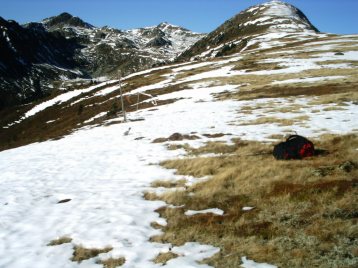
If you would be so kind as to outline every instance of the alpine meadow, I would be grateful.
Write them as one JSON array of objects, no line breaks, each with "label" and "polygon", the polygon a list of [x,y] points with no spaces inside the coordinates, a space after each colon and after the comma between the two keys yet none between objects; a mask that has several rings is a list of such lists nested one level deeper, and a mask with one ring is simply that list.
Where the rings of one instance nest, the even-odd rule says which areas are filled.
[{"label": "alpine meadow", "polygon": [[337,34],[321,32],[302,11],[286,1],[272,0],[247,8],[223,23],[210,33],[199,33],[165,22],[152,26],[123,30],[108,26],[98,27],[65,11],[37,22],[23,24],[0,17],[0,268],[116,268],[239,268],[312,268],[358,268],[358,34]]}]

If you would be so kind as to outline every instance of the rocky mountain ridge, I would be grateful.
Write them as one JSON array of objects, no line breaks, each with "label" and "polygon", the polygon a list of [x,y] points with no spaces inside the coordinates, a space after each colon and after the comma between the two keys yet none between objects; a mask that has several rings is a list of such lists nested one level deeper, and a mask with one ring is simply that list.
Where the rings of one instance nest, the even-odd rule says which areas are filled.
[{"label": "rocky mountain ridge", "polygon": [[205,35],[192,32],[179,26],[175,26],[165,22],[155,26],[129,30],[120,30],[109,27],[96,27],[85,22],[78,18],[67,13],[63,13],[58,16],[53,17],[43,20],[42,23],[49,32],[59,32],[68,39],[74,39],[84,47],[78,54],[78,58],[88,62],[86,66],[89,72],[95,76],[108,75],[118,71],[118,67],[124,75],[150,67],[167,63],[175,58],[182,52],[188,48]]},{"label": "rocky mountain ridge", "polygon": [[42,24],[32,23],[22,26],[14,21],[8,21],[0,18],[0,109],[9,105],[18,104],[24,101],[32,101],[47,94],[43,84],[60,78],[72,79],[78,77],[86,77],[86,75],[77,69],[78,64],[73,58],[76,52],[81,46],[72,40],[67,39],[59,33],[46,31]]},{"label": "rocky mountain ridge", "polygon": [[205,35],[192,32],[181,27],[163,23],[156,26],[125,31],[107,27],[98,28],[68,13],[63,13],[57,16],[46,19],[39,23],[29,23],[21,26],[17,22],[0,19],[0,90],[1,101],[0,109],[4,107],[29,102],[50,94],[54,90],[63,88],[61,85],[63,81],[71,80],[76,78],[85,79],[90,79],[103,76],[117,76],[119,70],[124,75],[169,62],[198,40]]}]

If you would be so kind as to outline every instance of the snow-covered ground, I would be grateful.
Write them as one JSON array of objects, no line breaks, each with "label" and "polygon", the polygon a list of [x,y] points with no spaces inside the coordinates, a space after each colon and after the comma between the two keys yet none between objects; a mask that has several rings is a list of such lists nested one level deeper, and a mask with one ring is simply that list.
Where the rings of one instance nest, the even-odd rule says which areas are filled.
[{"label": "snow-covered ground", "polygon": [[[39,267],[98,267],[93,260],[85,261],[80,264],[70,262],[73,245],[67,244],[61,246],[51,247],[46,246],[51,240],[64,236],[72,237],[74,244],[98,248],[109,246],[114,248],[110,253],[101,255],[102,258],[123,256],[127,259],[124,267],[159,267],[150,261],[160,252],[168,249],[169,245],[161,245],[148,242],[149,237],[160,233],[149,226],[154,221],[164,224],[163,219],[159,219],[158,214],[152,211],[165,204],[161,202],[149,202],[142,199],[143,192],[153,180],[172,177],[174,173],[152,164],[168,158],[177,156],[178,152],[168,151],[161,145],[157,145],[150,143],[154,138],[171,134],[176,131],[186,132],[192,129],[197,129],[194,122],[200,119],[193,115],[193,123],[188,120],[183,126],[178,122],[188,104],[184,101],[176,105],[164,107],[157,114],[147,111],[132,113],[131,118],[139,116],[147,119],[143,122],[136,122],[92,129],[83,129],[61,140],[38,143],[0,153],[0,166],[2,173],[0,202],[2,209],[0,213],[1,225],[0,234],[1,246],[0,267],[26,267],[35,263]],[[197,257],[188,251],[186,258],[185,250],[180,262],[186,267],[207,267],[193,262]],[[128,127],[133,127],[129,136],[122,135]],[[210,94],[202,93],[200,99],[211,99]],[[69,203],[58,204],[62,199],[71,199]],[[142,140],[135,140],[139,137],[146,137]],[[194,98],[187,102],[198,100]],[[205,250],[212,251],[211,247]]]},{"label": "snow-covered ground", "polygon": [[[241,126],[243,122],[254,120],[267,113],[266,109],[258,109],[249,115],[241,113],[241,107],[258,105],[274,101],[282,107],[289,104],[285,99],[264,99],[249,101],[215,101],[212,94],[227,91],[241,90],[236,86],[223,86],[209,87],[204,83],[194,83],[188,89],[160,96],[161,99],[176,97],[183,98],[174,103],[159,107],[154,111],[150,109],[134,112],[129,115],[130,119],[145,118],[145,121],[136,121],[104,127],[84,128],[60,140],[38,143],[6,151],[0,152],[0,168],[2,172],[0,184],[0,227],[0,267],[22,268],[36,265],[36,267],[100,267],[95,263],[96,258],[84,261],[79,264],[70,261],[74,245],[81,245],[88,248],[103,248],[107,246],[114,247],[111,252],[99,255],[101,259],[122,256],[127,260],[123,267],[160,267],[151,261],[158,253],[167,251],[172,246],[148,242],[149,238],[161,232],[150,227],[150,222],[166,223],[154,211],[165,203],[146,201],[142,198],[143,191],[148,190],[151,182],[159,179],[176,178],[172,170],[166,170],[157,165],[160,161],[184,155],[183,150],[171,151],[167,150],[165,144],[156,144],[151,141],[159,137],[167,137],[176,132],[187,134],[195,131],[201,140],[187,141],[191,146],[199,146],[210,139],[201,135],[207,133],[231,133],[233,136],[226,136],[216,139],[228,141],[233,137],[241,137],[245,139],[266,140],[269,135],[284,132],[287,128],[276,124],[250,125]],[[307,136],[316,136],[324,132],[345,133],[358,128],[357,120],[358,110],[356,105],[349,103],[341,111],[322,111],[329,106],[306,106],[314,98],[299,98],[289,105],[297,104],[302,106],[302,111],[308,117],[306,126],[302,125],[290,129]],[[174,249],[179,252],[180,258],[167,262],[169,267],[194,267],[208,267],[194,261],[209,257],[219,250],[212,247],[193,243]],[[57,246],[46,246],[50,241],[61,237],[69,237],[73,239],[71,243]],[[272,112],[270,117],[288,118],[298,116],[294,112],[290,113]],[[130,134],[126,137],[123,133],[131,127]],[[65,199],[72,199],[66,203],[57,203]],[[251,264],[245,258],[245,265]],[[201,252],[198,259],[196,251]]]}]

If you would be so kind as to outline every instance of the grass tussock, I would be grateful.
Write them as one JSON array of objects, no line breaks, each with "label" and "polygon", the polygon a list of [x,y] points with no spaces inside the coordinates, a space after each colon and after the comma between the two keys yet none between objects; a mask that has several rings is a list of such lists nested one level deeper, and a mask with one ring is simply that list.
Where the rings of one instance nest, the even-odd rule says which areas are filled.
[{"label": "grass tussock", "polygon": [[[174,245],[181,245],[190,240],[219,247],[221,251],[206,262],[215,267],[238,267],[241,262],[241,257],[245,256],[258,262],[267,262],[282,267],[356,267],[358,263],[358,231],[357,227],[358,209],[358,162],[358,136],[353,134],[344,136],[325,135],[314,141],[316,148],[327,150],[329,154],[323,154],[302,160],[292,161],[277,161],[267,154],[273,146],[256,142],[242,143],[234,154],[219,157],[172,160],[161,163],[165,168],[176,168],[178,174],[200,177],[210,175],[212,176],[210,180],[193,185],[185,191],[170,192],[156,197],[176,206],[184,205],[184,207],[162,207],[157,212],[168,221],[168,225],[162,228],[163,234],[152,238],[152,241],[170,243]],[[189,217],[183,213],[187,210],[199,210],[209,208],[219,208],[225,211],[225,215],[200,214]],[[251,206],[256,208],[250,211],[242,211],[243,206]],[[322,174],[316,171],[329,167],[329,172]]]},{"label": "grass tussock", "polygon": [[147,191],[143,193],[143,197],[144,199],[153,201],[154,200],[158,200],[159,198],[159,197],[156,193],[152,192],[149,192]]},{"label": "grass tussock", "polygon": [[170,251],[169,252],[163,253],[158,254],[156,257],[153,261],[154,263],[159,264],[166,265],[166,263],[170,260],[178,257],[179,255],[176,254]]},{"label": "grass tussock", "polygon": [[151,187],[159,188],[160,187],[167,188],[184,187],[186,183],[186,180],[184,179],[175,181],[169,180],[157,180],[151,183]]},{"label": "grass tussock", "polygon": [[107,247],[102,249],[92,248],[85,248],[81,246],[75,246],[74,249],[73,255],[71,259],[71,261],[80,263],[81,262],[98,256],[99,254],[106,253],[112,250],[114,248],[110,247]]},{"label": "grass tussock", "polygon": [[102,264],[104,268],[114,268],[122,266],[125,262],[125,258],[121,257],[117,258],[110,258],[106,260],[100,260],[96,263],[101,264]]},{"label": "grass tussock", "polygon": [[53,240],[48,243],[48,246],[54,246],[61,245],[66,243],[70,243],[72,242],[72,238],[68,237],[61,237],[57,239],[55,239]]}]

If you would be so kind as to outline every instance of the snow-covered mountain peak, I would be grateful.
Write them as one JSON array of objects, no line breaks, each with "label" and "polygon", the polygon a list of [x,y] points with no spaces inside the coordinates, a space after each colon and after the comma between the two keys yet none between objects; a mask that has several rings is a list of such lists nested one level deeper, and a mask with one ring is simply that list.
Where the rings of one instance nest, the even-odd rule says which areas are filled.
[{"label": "snow-covered mountain peak", "polygon": [[143,47],[147,49],[159,48],[164,51],[166,55],[169,55],[170,59],[174,59],[181,52],[188,48],[200,39],[206,35],[203,34],[195,33],[191,31],[180,26],[174,25],[167,22],[163,22],[155,26],[129,30],[125,32],[128,34],[128,39],[133,40],[133,42],[137,44],[138,47]]},{"label": "snow-covered mountain peak", "polygon": [[236,53],[250,48],[257,49],[257,47],[264,48],[272,47],[273,44],[267,44],[267,41],[271,41],[275,38],[282,38],[289,35],[294,38],[300,38],[315,35],[319,32],[310,22],[303,12],[297,8],[283,1],[274,0],[250,7],[227,21],[205,37],[204,39],[197,43],[190,49],[184,52],[179,58],[179,60],[185,60],[197,58],[216,57]]},{"label": "snow-covered mountain peak", "polygon": [[178,31],[189,32],[189,30],[180,26],[174,25],[167,22],[163,22],[159,24],[155,27],[165,32],[172,31]]},{"label": "snow-covered mountain peak", "polygon": [[263,13],[269,16],[276,16],[293,17],[297,17],[296,14],[296,8],[295,8],[291,5],[278,0],[274,0],[264,4],[263,5],[263,6],[267,6],[269,8]]},{"label": "snow-covered mountain peak", "polygon": [[289,20],[293,20],[297,23],[306,26],[305,28],[308,30],[312,30],[316,31],[316,28],[312,29],[312,25],[304,14],[299,9],[292,5],[279,0],[273,0],[269,2],[261,5],[262,7],[266,7],[263,11],[262,15],[265,16],[281,19],[285,18]]},{"label": "snow-covered mountain peak", "polygon": [[248,8],[239,14],[242,18],[242,22],[238,26],[247,26],[251,25],[260,27],[261,26],[268,26],[270,31],[277,32],[301,32],[305,31],[312,32],[319,32],[310,22],[303,12],[294,6],[285,2],[278,0],[273,0],[268,2]]},{"label": "snow-covered mountain peak", "polygon": [[163,29],[165,29],[169,27],[177,27],[179,26],[175,26],[167,22],[163,22],[159,24],[158,23],[157,27]]},{"label": "snow-covered mountain peak", "polygon": [[60,14],[43,20],[42,22],[45,26],[46,28],[51,29],[60,29],[64,27],[75,27],[91,29],[95,27],[94,26],[84,21],[78,17],[76,17],[66,12],[64,12]]}]

